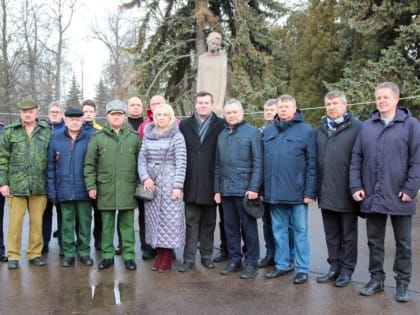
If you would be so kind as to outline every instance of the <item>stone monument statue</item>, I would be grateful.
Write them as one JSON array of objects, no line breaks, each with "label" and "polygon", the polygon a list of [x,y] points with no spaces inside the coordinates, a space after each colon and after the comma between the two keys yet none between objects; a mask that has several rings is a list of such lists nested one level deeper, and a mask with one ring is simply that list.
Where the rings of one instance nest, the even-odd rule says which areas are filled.
[{"label": "stone monument statue", "polygon": [[213,96],[214,104],[213,109],[216,114],[221,117],[223,116],[223,108],[227,82],[227,59],[226,55],[221,53],[220,49],[222,42],[222,37],[220,33],[215,32],[211,32],[207,38],[208,51],[205,53],[199,56],[198,64],[197,87],[197,92],[204,91],[211,93]]}]

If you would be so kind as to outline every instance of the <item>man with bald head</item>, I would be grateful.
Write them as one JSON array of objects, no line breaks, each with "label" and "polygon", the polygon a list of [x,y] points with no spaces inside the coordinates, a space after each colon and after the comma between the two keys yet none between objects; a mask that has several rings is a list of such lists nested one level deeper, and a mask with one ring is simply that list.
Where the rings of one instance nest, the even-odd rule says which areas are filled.
[{"label": "man with bald head", "polygon": [[316,196],[316,148],[315,133],[311,126],[304,123],[303,116],[297,108],[296,101],[291,95],[283,95],[278,98],[277,105],[278,110],[273,124],[265,128],[263,132],[264,162],[264,201],[269,205],[272,221],[272,226],[275,242],[275,268],[264,275],[269,279],[276,278],[292,271],[290,267],[289,235],[288,231],[290,216],[292,217],[295,246],[296,273],[292,281],[296,284],[302,284],[308,280],[310,251],[308,233],[308,204],[314,201]]},{"label": "man with bald head", "polygon": [[143,123],[143,104],[140,98],[138,97],[131,97],[127,102],[128,125],[134,130],[137,131],[142,123]]},{"label": "man with bald head", "polygon": [[146,115],[148,119],[143,122],[140,126],[138,130],[139,134],[142,139],[144,135],[144,130],[147,125],[153,122],[153,112],[154,110],[158,105],[166,103],[166,99],[163,96],[159,95],[154,95],[150,100],[150,106],[146,111]]}]

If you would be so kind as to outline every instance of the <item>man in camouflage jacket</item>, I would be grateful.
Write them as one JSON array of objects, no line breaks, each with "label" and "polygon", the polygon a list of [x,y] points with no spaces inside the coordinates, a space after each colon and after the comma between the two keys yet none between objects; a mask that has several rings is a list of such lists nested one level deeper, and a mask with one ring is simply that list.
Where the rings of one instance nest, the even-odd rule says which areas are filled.
[{"label": "man in camouflage jacket", "polygon": [[21,257],[21,242],[23,221],[27,208],[30,216],[29,239],[27,253],[28,260],[33,264],[39,266],[46,265],[41,256],[43,244],[42,233],[42,219],[47,200],[46,191],[46,173],[47,149],[51,134],[47,123],[38,120],[37,104],[31,100],[24,100],[18,106],[20,115],[20,119],[5,127],[0,139],[0,192],[3,196],[8,198],[9,216],[9,221],[7,243],[8,269],[18,269],[19,261]]}]

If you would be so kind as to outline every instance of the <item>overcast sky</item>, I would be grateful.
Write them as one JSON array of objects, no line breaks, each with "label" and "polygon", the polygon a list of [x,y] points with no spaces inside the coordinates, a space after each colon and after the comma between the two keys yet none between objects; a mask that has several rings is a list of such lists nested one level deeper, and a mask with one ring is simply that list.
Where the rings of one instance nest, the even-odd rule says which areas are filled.
[{"label": "overcast sky", "polygon": [[[66,54],[69,62],[71,63],[79,84],[81,84],[81,64],[84,63],[84,98],[95,98],[95,87],[99,81],[102,67],[108,58],[108,53],[103,44],[98,41],[91,38],[91,32],[92,26],[96,20],[98,25],[105,25],[108,12],[118,10],[118,5],[123,1],[117,0],[85,0],[80,2],[79,8],[75,14],[69,30],[65,33],[67,40],[66,46],[69,48]],[[67,91],[72,78],[72,73],[67,76],[66,83]]]}]

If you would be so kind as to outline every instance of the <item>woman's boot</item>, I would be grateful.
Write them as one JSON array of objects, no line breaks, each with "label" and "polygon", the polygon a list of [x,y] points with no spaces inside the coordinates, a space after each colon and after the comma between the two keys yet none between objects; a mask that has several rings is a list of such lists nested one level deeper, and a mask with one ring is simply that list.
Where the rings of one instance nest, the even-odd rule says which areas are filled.
[{"label": "woman's boot", "polygon": [[158,271],[162,262],[163,254],[162,256],[163,249],[161,248],[157,248],[156,251],[156,255],[157,253],[154,264],[152,266],[152,271]]},{"label": "woman's boot", "polygon": [[161,272],[165,272],[170,270],[171,269],[172,261],[172,249],[164,248],[162,249],[163,253],[163,257],[160,265],[158,271]]}]

